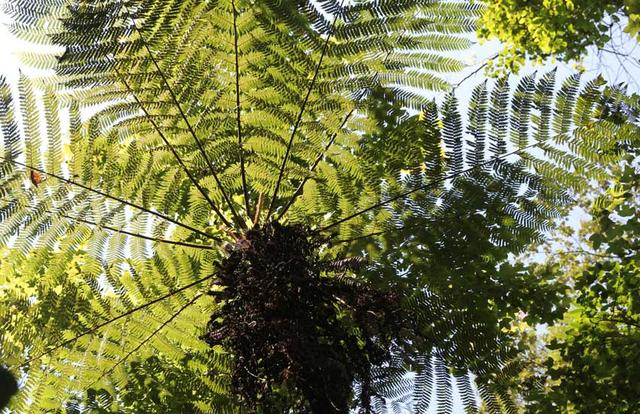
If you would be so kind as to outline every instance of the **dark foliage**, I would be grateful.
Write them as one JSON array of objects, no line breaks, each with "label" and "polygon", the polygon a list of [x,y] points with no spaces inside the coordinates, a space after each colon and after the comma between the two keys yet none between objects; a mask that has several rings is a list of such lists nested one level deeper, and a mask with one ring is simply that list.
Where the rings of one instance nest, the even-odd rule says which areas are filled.
[{"label": "dark foliage", "polygon": [[8,405],[9,401],[13,395],[17,393],[18,389],[18,385],[16,380],[12,373],[4,367],[0,366],[0,409],[4,408]]},{"label": "dark foliage", "polygon": [[416,332],[415,317],[401,308],[401,295],[396,291],[384,291],[359,282],[342,274],[327,276],[320,274],[323,269],[342,271],[363,265],[359,259],[345,259],[327,264],[320,261],[318,251],[323,241],[309,236],[309,232],[301,226],[283,226],[276,222],[251,230],[230,249],[230,256],[220,265],[218,284],[222,289],[210,292],[224,303],[211,317],[204,340],[211,346],[222,345],[234,354],[235,360],[232,382],[232,388],[245,405],[261,412],[273,412],[287,408],[302,413],[348,413],[351,405],[354,380],[360,384],[359,404],[366,408],[374,395],[371,373],[372,368],[384,365],[391,361],[391,349],[410,350],[410,343]]}]

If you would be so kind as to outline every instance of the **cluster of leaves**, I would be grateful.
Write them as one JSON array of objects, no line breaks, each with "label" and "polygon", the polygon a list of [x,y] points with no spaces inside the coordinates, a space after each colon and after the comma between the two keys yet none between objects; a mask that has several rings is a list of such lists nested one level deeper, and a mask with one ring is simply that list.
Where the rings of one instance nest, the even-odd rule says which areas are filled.
[{"label": "cluster of leaves", "polygon": [[[635,0],[600,1],[596,0],[496,0],[488,2],[486,11],[480,20],[478,33],[481,38],[489,39],[497,38],[505,45],[497,61],[496,71],[518,72],[527,57],[539,61],[551,56],[558,59],[569,60],[578,59],[586,53],[589,46],[602,47],[610,40],[610,24],[614,24],[625,18],[629,22],[625,30],[633,36],[637,35],[640,27],[640,2]],[[610,18],[610,23],[605,22]]]},{"label": "cluster of leaves", "polygon": [[572,298],[572,304],[562,320],[550,328],[546,341],[546,349],[537,363],[538,369],[527,391],[528,410],[535,413],[558,412],[587,413],[598,412],[625,413],[638,411],[640,391],[636,378],[640,359],[640,267],[638,261],[640,226],[639,192],[640,178],[636,165],[627,163],[616,169],[616,176],[604,195],[597,199],[591,212],[592,220],[586,223],[582,247],[578,255],[568,256],[560,265],[573,273],[569,294]]},{"label": "cluster of leaves", "polygon": [[[640,392],[634,377],[639,368],[637,364],[640,331],[638,302],[640,298],[637,287],[640,282],[640,271],[638,265],[638,237],[640,230],[638,219],[639,187],[638,153],[640,133],[636,132],[634,139],[624,144],[627,154],[624,161],[607,166],[608,174],[605,179],[592,182],[589,188],[579,194],[581,210],[589,213],[578,227],[575,218],[564,217],[548,242],[537,246],[530,252],[545,253],[544,262],[529,264],[532,274],[549,274],[557,286],[564,286],[564,302],[566,309],[561,317],[544,329],[536,329],[528,315],[511,327],[520,337],[518,341],[521,345],[519,383],[512,383],[512,389],[517,389],[524,401],[526,412],[539,413],[555,412],[564,413],[583,413],[600,412],[623,413],[637,411]],[[606,99],[602,109],[602,116],[617,124],[632,120],[637,126],[639,96],[633,95],[616,102]],[[615,88],[608,91],[610,96],[620,95],[621,91]]]}]

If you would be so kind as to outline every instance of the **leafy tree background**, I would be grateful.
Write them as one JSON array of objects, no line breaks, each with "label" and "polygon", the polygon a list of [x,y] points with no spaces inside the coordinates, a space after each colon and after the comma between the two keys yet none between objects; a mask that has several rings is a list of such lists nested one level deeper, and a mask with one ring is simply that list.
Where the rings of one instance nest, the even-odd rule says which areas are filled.
[{"label": "leafy tree background", "polygon": [[587,48],[592,46],[598,49],[604,48],[612,39],[614,26],[622,24],[625,32],[632,36],[637,36],[640,28],[640,4],[636,0],[610,1],[605,2],[586,0],[573,1],[557,0],[524,1],[518,0],[498,0],[489,3],[486,13],[482,16],[478,34],[482,38],[489,39],[496,38],[504,43],[504,48],[497,60],[496,70],[517,71],[524,63],[527,58],[540,62],[550,57],[567,61],[581,59],[587,52]]},{"label": "leafy tree background", "polygon": [[589,214],[578,227],[565,219],[552,246],[543,246],[546,262],[534,266],[535,271],[553,274],[555,279],[565,284],[568,306],[563,317],[543,331],[536,333],[524,320],[520,328],[528,367],[523,371],[525,380],[519,386],[525,396],[527,412],[606,412],[619,413],[636,411],[638,389],[634,378],[638,369],[636,365],[639,340],[637,303],[640,298],[637,287],[639,273],[637,262],[638,227],[638,169],[637,148],[630,148],[630,154],[624,162],[611,167],[611,174],[608,179],[595,183],[592,189],[581,196],[582,204]]}]

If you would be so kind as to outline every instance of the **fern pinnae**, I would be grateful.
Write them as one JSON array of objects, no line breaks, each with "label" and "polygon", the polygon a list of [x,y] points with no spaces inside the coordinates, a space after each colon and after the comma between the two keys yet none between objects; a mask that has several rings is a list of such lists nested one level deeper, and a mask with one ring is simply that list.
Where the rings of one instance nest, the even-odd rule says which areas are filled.
[{"label": "fern pinnae", "polygon": [[197,179],[193,174],[186,166],[184,162],[178,154],[173,145],[168,140],[154,119],[149,113],[145,106],[141,102],[138,97],[132,89],[129,83],[117,68],[115,66],[114,69],[125,86],[143,111],[148,122],[151,123],[155,130],[169,149],[174,157],[190,180],[202,195],[222,222],[228,227],[232,227],[231,223],[226,219],[220,210],[199,183]]},{"label": "fern pinnae", "polygon": [[36,102],[35,93],[29,80],[21,72],[18,83],[20,103],[20,112],[22,117],[25,137],[26,158],[32,165],[41,166],[41,159],[40,154],[41,144],[38,118],[39,118]]},{"label": "fern pinnae", "polygon": [[159,217],[176,225],[187,229],[191,231],[213,240],[218,239],[217,237],[197,229],[189,225],[180,222],[170,217],[158,212],[146,208],[103,192],[72,180],[63,177],[57,174],[52,173],[25,163],[0,156],[0,159],[19,166],[23,167],[28,170],[32,170],[45,175],[56,179],[67,184],[75,186],[99,195],[103,197],[134,208],[149,214]]},{"label": "fern pinnae", "polygon": [[[310,166],[308,175],[304,177],[285,206],[279,214],[277,220],[280,220],[288,210],[295,202],[302,192],[304,186],[311,177],[319,163],[323,160],[325,156],[334,143],[339,133],[346,125],[349,120],[356,111],[357,107],[353,107],[343,119],[337,131],[334,132],[327,143],[318,155],[311,166]],[[385,56],[382,60],[382,64],[384,65],[393,52],[393,47],[387,51]],[[364,89],[356,96],[355,101],[358,102],[366,95],[366,89]],[[373,77],[372,85],[378,84],[379,72],[376,72]],[[405,29],[400,36],[401,37],[408,31]]]},{"label": "fern pinnae", "polygon": [[562,136],[568,134],[571,127],[573,114],[579,89],[581,75],[577,73],[565,79],[557,95],[554,113],[553,132],[558,136]]},{"label": "fern pinnae", "polygon": [[463,142],[462,137],[463,134],[461,117],[458,111],[458,102],[453,92],[446,97],[443,113],[443,120],[444,126],[442,130],[442,137],[445,144],[450,148],[448,160],[449,165],[449,169],[454,174],[458,174],[464,168]]},{"label": "fern pinnae", "polygon": [[[138,27],[134,17],[130,15],[133,27],[140,39],[150,59],[161,78],[163,83],[167,89],[172,100],[181,117],[185,123],[189,132],[196,143],[199,150],[202,154],[216,183],[232,213],[237,224],[242,228],[246,227],[243,220],[239,217],[233,205],[219,179],[215,169],[201,142],[182,108],[174,91],[167,78],[154,56],[142,32]],[[199,189],[223,223],[229,227],[232,227],[209,196],[199,185],[199,184],[192,179],[194,183]],[[148,111],[137,97],[128,83],[120,74],[114,64],[114,68],[129,91],[134,97],[149,119],[151,121]],[[168,141],[161,132],[161,131],[154,123],[154,127],[163,137],[163,141],[169,145]],[[178,153],[173,153],[176,157]],[[181,160],[178,161],[182,164]]]},{"label": "fern pinnae", "polygon": [[90,335],[104,327],[123,318],[127,317],[134,313],[167,299],[175,295],[187,290],[216,276],[215,274],[211,274],[170,292],[155,299],[138,306],[97,325],[77,335],[54,346],[46,351],[28,359],[19,366],[21,368],[28,366],[31,362],[39,360],[44,357],[49,355],[58,350],[72,344],[78,340],[88,335]]},{"label": "fern pinnae", "polygon": [[101,373],[99,377],[89,385],[85,391],[91,388],[106,376],[110,375],[119,366],[123,363],[131,356],[140,349],[185,310],[203,296],[203,293],[199,293],[193,298],[175,312],[165,321],[160,325],[148,336],[135,347],[120,358],[118,360],[114,365],[107,370]]},{"label": "fern pinnae", "polygon": [[[291,197],[279,214],[277,220],[279,221],[302,193],[304,186],[311,177],[318,165],[324,158],[326,154],[334,143],[339,133],[337,130],[332,135],[327,143],[309,168],[309,173],[303,179],[296,189]],[[355,111],[353,107],[344,118],[339,128],[339,131],[343,129]]]},{"label": "fern pinnae", "polygon": [[539,146],[542,143],[535,143],[527,146],[495,157],[477,165],[469,167],[458,172],[447,175],[402,193],[385,199],[368,207],[358,211],[350,215],[322,227],[315,231],[318,233],[323,232],[347,221],[373,210],[384,206],[395,201],[405,198],[417,192],[431,188],[447,180],[452,179],[477,169],[505,159],[513,155],[520,155],[526,150]]},{"label": "fern pinnae", "polygon": [[413,409],[416,414],[426,414],[431,404],[432,395],[434,387],[432,356],[430,355],[417,356],[416,365],[417,365],[414,389],[413,402]]},{"label": "fern pinnae", "polygon": [[550,134],[550,125],[553,113],[552,105],[554,93],[557,69],[556,71],[555,69],[544,74],[537,84],[535,89],[533,103],[538,113],[531,116],[535,127],[533,138],[536,141],[545,140]]},{"label": "fern pinnae", "polygon": [[4,157],[7,159],[16,159],[21,153],[21,141],[18,126],[15,118],[13,101],[10,89],[4,76],[0,75],[0,120],[4,145]]},{"label": "fern pinnae", "polygon": [[511,124],[511,142],[516,148],[525,147],[528,143],[528,134],[531,110],[533,102],[535,87],[535,72],[525,77],[519,82],[513,95],[510,120]]},{"label": "fern pinnae", "polygon": [[436,395],[437,405],[436,409],[438,414],[451,414],[453,410],[453,402],[452,389],[451,376],[445,362],[444,358],[440,355],[436,354],[434,358],[434,363],[435,381],[438,391]]},{"label": "fern pinnae", "polygon": [[424,164],[426,169],[425,174],[427,178],[432,180],[441,178],[444,173],[444,165],[445,161],[442,152],[442,134],[438,112],[438,107],[435,100],[427,103],[421,110],[421,123],[424,131],[421,135],[424,158]]},{"label": "fern pinnae", "polygon": [[491,93],[490,99],[489,120],[489,140],[490,142],[489,149],[492,155],[497,155],[503,154],[506,150],[506,138],[508,130],[509,116],[508,108],[509,104],[509,85],[507,77],[503,77],[498,80]]},{"label": "fern pinnae", "polygon": [[469,372],[465,372],[454,376],[456,385],[459,391],[461,401],[462,400],[464,409],[466,414],[474,414],[478,412],[476,397],[473,391],[471,378]]},{"label": "fern pinnae", "polygon": [[[266,221],[268,222],[276,202],[279,189],[281,183],[288,158],[296,133],[302,119],[303,114],[312,91],[316,82],[317,77],[328,47],[329,42],[333,34],[340,12],[336,10],[330,32],[327,33],[325,41],[322,48],[319,60],[315,68],[313,76],[309,85],[291,134],[279,173],[278,179],[274,191],[266,216]],[[342,0],[339,8],[342,9],[345,0]]]},{"label": "fern pinnae", "polygon": [[467,152],[467,162],[472,165],[482,162],[485,158],[486,127],[488,110],[488,93],[486,81],[474,87],[469,105],[468,126],[467,131],[474,139],[467,142],[470,148]]}]

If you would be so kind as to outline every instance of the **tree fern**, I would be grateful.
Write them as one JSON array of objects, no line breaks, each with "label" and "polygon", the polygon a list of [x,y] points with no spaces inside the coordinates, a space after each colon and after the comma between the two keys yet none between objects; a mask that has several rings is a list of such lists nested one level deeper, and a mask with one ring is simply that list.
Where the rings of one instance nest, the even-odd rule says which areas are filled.
[{"label": "tree fern", "polygon": [[[480,7],[456,2],[409,1],[371,2],[119,1],[12,0],[7,7],[15,19],[14,32],[25,39],[65,48],[56,65],[56,86],[20,79],[18,106],[4,80],[0,86],[0,116],[4,143],[0,170],[2,262],[0,324],[0,357],[24,383],[12,406],[17,412],[107,410],[136,411],[142,378],[156,368],[193,387],[192,399],[179,409],[198,412],[242,412],[232,378],[238,365],[233,350],[202,341],[207,317],[224,311],[220,282],[212,283],[232,251],[246,251],[247,228],[268,228],[270,217],[288,226],[301,223],[308,227],[310,239],[323,240],[319,260],[366,255],[367,269],[345,270],[346,275],[324,274],[321,279],[342,293],[358,291],[355,286],[402,296],[396,305],[416,315],[417,342],[400,347],[404,332],[389,341],[389,358],[356,378],[352,403],[363,412],[408,406],[422,413],[434,404],[440,412],[450,412],[454,371],[467,409],[475,410],[467,370],[478,376],[480,397],[492,411],[510,411],[509,395],[483,378],[503,367],[513,351],[500,329],[517,310],[533,307],[527,300],[557,294],[550,286],[530,282],[505,259],[539,236],[559,208],[570,201],[568,190],[584,185],[584,175],[598,178],[593,151],[615,160],[621,143],[638,133],[633,123],[616,124],[602,116],[603,85],[597,80],[581,88],[577,77],[569,78],[554,98],[554,74],[522,79],[512,99],[507,79],[480,86],[474,91],[466,126],[453,93],[440,107],[415,89],[447,89],[438,72],[460,70],[460,62],[434,52],[463,49]],[[170,407],[170,384],[157,384],[159,403]],[[544,319],[553,310],[540,308],[538,317]],[[44,176],[44,182],[30,179],[32,171]],[[421,109],[421,115],[410,116],[406,108]],[[46,68],[51,56],[35,63]],[[335,296],[347,304],[349,294]],[[45,146],[38,131],[46,131]]]}]

